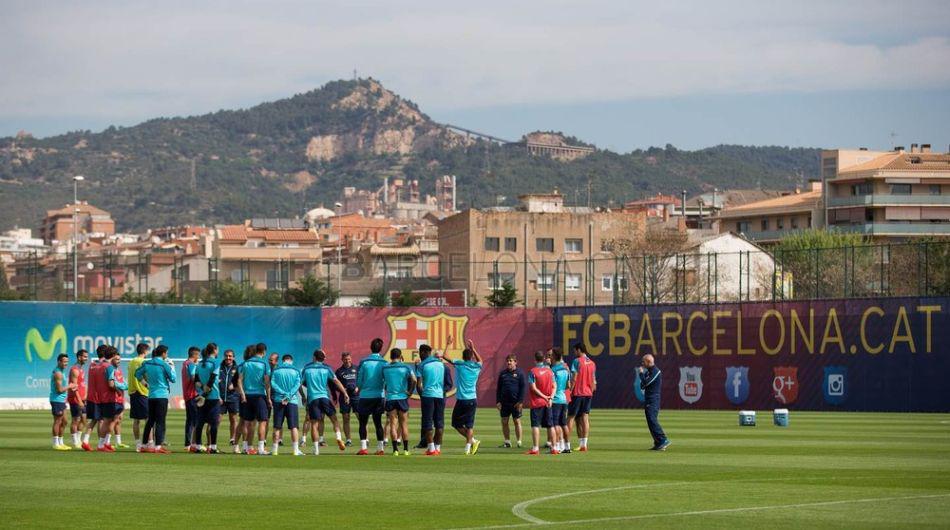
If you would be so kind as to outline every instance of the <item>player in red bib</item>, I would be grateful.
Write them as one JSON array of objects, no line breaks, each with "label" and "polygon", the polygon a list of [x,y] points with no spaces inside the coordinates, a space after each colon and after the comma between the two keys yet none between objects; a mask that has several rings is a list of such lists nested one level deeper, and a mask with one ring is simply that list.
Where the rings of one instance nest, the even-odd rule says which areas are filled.
[{"label": "player in red bib", "polygon": [[[545,363],[545,352],[538,350],[535,354],[536,365],[530,370],[528,378],[529,385],[529,404],[531,411],[532,438],[533,442],[532,449],[525,454],[532,455],[539,455],[540,430],[543,426],[547,431],[549,440],[554,440],[553,426],[551,420],[551,408],[554,391],[554,383],[553,372]],[[552,454],[556,451],[552,448]]]},{"label": "player in red bib", "polygon": [[82,444],[81,437],[86,421],[85,403],[87,396],[87,391],[85,371],[84,367],[88,360],[88,353],[86,349],[81,349],[76,352],[76,362],[70,369],[68,375],[68,381],[70,386],[74,385],[74,389],[70,390],[67,395],[67,402],[69,406],[71,418],[70,429],[73,445],[75,449],[80,449]]},{"label": "player in red bib", "polygon": [[86,416],[87,422],[83,434],[82,444],[81,447],[86,451],[91,451],[93,450],[89,444],[90,436],[93,431],[98,432],[99,423],[101,419],[101,414],[99,408],[100,395],[105,367],[108,363],[105,360],[105,355],[108,350],[109,346],[105,344],[100,344],[96,349],[97,359],[90,363],[86,379],[87,383]]},{"label": "player in red bib", "polygon": [[592,398],[597,386],[596,377],[596,365],[589,357],[583,344],[577,343],[572,347],[577,358],[571,363],[572,400],[570,404],[568,423],[569,428],[576,424],[579,447],[579,451],[586,453],[590,426],[589,420]]},{"label": "player in red bib", "polygon": [[121,358],[116,349],[110,346],[106,354],[106,361],[101,369],[100,406],[102,419],[100,423],[98,451],[107,452],[116,452],[111,443],[113,432],[124,408],[124,393],[127,387],[120,365]]}]

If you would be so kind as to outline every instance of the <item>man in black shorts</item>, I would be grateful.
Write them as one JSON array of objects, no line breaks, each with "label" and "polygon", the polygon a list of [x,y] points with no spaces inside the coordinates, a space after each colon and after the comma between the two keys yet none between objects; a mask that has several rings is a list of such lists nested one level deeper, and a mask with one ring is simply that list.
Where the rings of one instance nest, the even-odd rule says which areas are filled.
[{"label": "man in black shorts", "polygon": [[359,397],[356,391],[357,369],[353,364],[350,352],[341,352],[342,365],[335,371],[336,378],[344,386],[348,401],[344,400],[342,395],[335,386],[330,387],[334,400],[339,408],[342,418],[342,428],[345,439],[345,446],[352,446],[350,424],[351,413],[357,410]]},{"label": "man in black shorts", "polygon": [[517,447],[522,447],[522,426],[521,419],[526,386],[526,378],[524,372],[517,367],[517,361],[515,355],[511,354],[506,357],[506,368],[498,376],[496,390],[496,407],[500,412],[504,443],[499,447],[506,448],[511,448],[509,418],[513,419],[515,430]]},{"label": "man in black shorts", "polygon": [[233,349],[227,349],[224,353],[224,358],[219,369],[218,380],[219,392],[222,402],[222,409],[228,414],[229,422],[229,439],[232,446],[235,444],[235,436],[238,418],[240,399],[236,388],[237,368]]}]

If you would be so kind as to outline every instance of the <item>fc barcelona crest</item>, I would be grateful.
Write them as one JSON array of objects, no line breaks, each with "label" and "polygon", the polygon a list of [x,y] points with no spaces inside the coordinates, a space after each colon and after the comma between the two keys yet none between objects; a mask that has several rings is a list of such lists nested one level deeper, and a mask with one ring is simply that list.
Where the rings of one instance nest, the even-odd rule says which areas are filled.
[{"label": "fc barcelona crest", "polygon": [[423,344],[428,344],[435,350],[444,352],[447,358],[460,358],[465,342],[465,329],[469,320],[468,316],[452,316],[442,313],[432,316],[423,316],[413,312],[405,315],[388,316],[387,320],[391,333],[391,339],[387,350],[394,348],[399,348],[405,352],[410,352],[416,350]]}]

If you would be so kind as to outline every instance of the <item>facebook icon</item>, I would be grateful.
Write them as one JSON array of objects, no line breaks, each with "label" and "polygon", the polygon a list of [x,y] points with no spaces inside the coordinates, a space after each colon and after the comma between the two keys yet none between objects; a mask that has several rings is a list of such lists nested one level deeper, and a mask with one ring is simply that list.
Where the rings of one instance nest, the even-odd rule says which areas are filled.
[{"label": "facebook icon", "polygon": [[726,395],[730,402],[736,405],[742,404],[748,397],[750,389],[748,374],[749,367],[726,367],[725,390]]}]

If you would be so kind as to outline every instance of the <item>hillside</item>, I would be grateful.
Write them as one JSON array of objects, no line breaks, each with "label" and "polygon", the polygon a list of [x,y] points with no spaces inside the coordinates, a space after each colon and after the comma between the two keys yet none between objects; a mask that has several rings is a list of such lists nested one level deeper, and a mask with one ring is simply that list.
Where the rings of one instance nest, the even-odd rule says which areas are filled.
[{"label": "hillside", "polygon": [[112,212],[120,230],[129,231],[172,224],[234,222],[253,216],[295,216],[318,203],[332,204],[346,185],[375,189],[383,176],[406,176],[419,179],[424,192],[431,192],[433,179],[446,173],[459,176],[459,207],[511,204],[519,193],[560,188],[572,203],[574,194],[586,204],[587,180],[592,178],[593,203],[621,202],[651,193],[746,187],[790,188],[799,182],[798,170],[807,178],[816,174],[818,150],[777,147],[720,146],[696,151],[681,151],[669,146],[620,154],[602,150],[580,160],[565,162],[531,156],[517,147],[493,145],[453,132],[432,121],[413,103],[394,94],[372,79],[331,82],[316,90],[242,110],[224,110],[202,116],[154,119],[132,127],[111,127],[99,133],[79,131],[42,139],[22,135],[0,139],[0,230],[16,225],[36,228],[45,211],[72,200],[71,175],[85,175],[80,197]]}]

